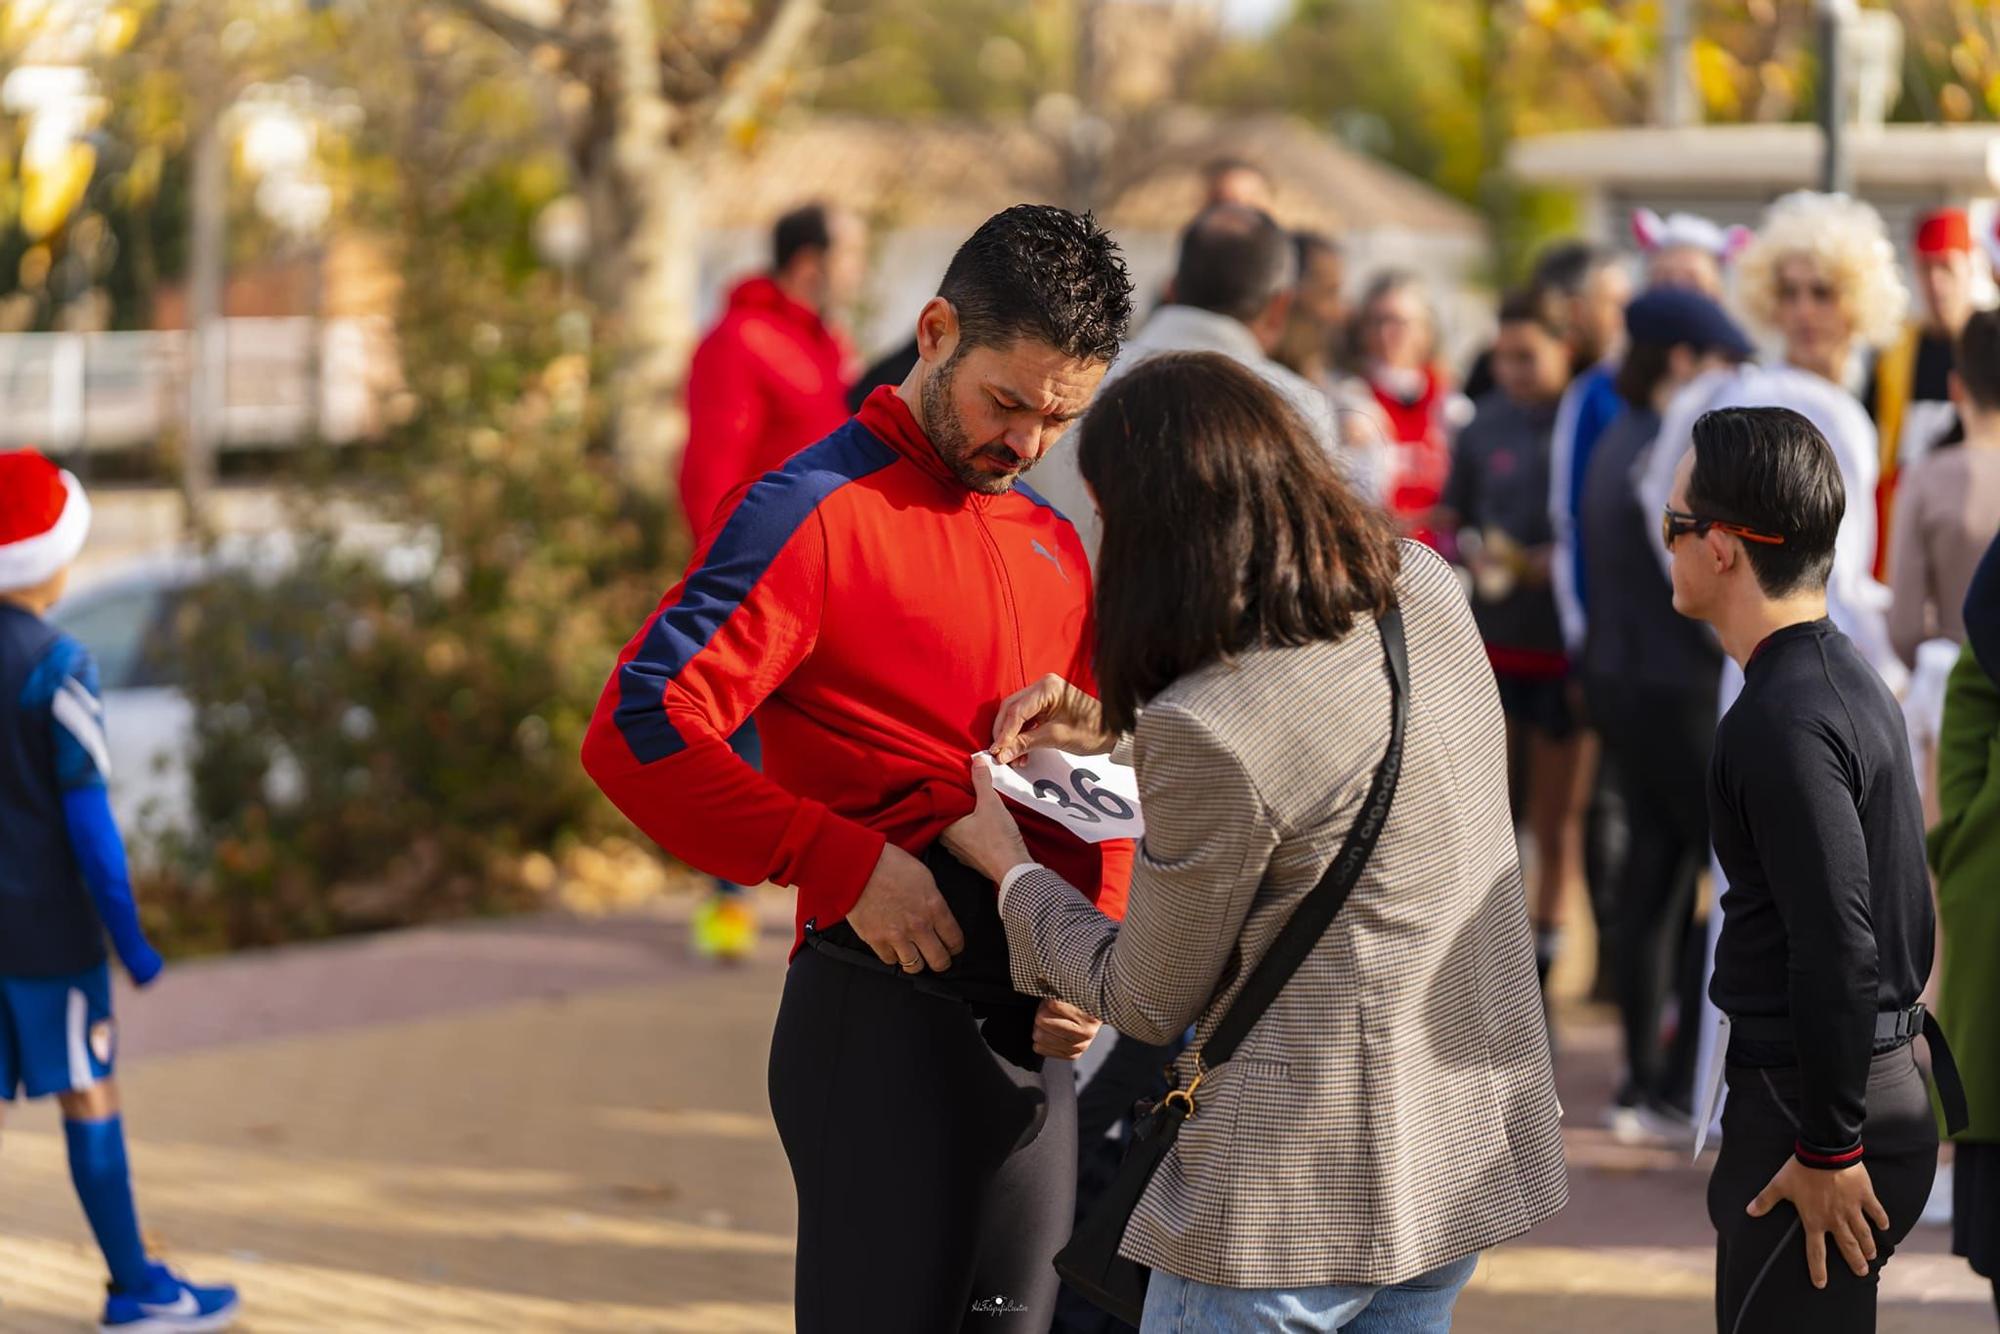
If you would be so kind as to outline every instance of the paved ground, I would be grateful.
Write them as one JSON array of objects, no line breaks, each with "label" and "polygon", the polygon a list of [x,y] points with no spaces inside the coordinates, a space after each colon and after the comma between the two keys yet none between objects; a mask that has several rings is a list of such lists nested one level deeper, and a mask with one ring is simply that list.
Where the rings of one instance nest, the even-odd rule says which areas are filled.
[{"label": "paved ground", "polygon": [[[176,967],[151,994],[125,1000],[124,1084],[142,1207],[155,1248],[196,1274],[240,1283],[248,1301],[243,1328],[258,1331],[780,1331],[788,1329],[792,1208],[787,1171],[764,1102],[764,1062],[787,936],[771,935],[753,965],[720,971],[687,963],[683,931],[675,922],[534,920],[403,934]],[[1464,1331],[1701,1331],[1709,1328],[1710,1262],[1700,1174],[1672,1155],[1621,1150],[1591,1128],[1610,1080],[1612,1032],[1602,1018],[1580,1008],[1565,1022],[1563,1084],[1572,1121],[1573,1205],[1562,1217],[1488,1259],[1459,1309]],[[10,1334],[74,1334],[93,1313],[102,1274],[70,1195],[52,1107],[18,1110],[0,1135],[0,1329]],[[1888,1271],[1884,1334],[1954,1334],[1995,1328],[1986,1288],[1947,1254],[1944,1234],[1926,1229]]]}]

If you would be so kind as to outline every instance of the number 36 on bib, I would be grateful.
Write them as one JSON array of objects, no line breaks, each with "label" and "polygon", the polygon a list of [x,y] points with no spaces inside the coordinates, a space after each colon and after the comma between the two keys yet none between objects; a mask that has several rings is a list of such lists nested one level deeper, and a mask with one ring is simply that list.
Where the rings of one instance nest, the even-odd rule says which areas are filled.
[{"label": "number 36 on bib", "polygon": [[1144,820],[1140,809],[1135,770],[1100,756],[1077,756],[1053,750],[1033,750],[1021,767],[997,767],[993,770],[995,787],[1001,794],[1054,820],[1084,841],[1095,843],[1117,838],[1137,838],[1144,834]]}]

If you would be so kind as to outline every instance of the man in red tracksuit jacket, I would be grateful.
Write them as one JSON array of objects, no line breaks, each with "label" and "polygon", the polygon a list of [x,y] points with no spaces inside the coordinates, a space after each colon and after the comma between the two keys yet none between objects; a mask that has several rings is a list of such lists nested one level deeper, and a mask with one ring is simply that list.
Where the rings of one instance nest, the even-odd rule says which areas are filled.
[{"label": "man in red tracksuit jacket", "polygon": [[679,495],[692,533],[699,539],[722,501],[738,485],[782,464],[793,454],[838,428],[847,419],[846,395],[853,373],[851,348],[832,320],[832,312],[855,299],[863,276],[865,232],[857,217],[816,202],[788,212],[774,225],[772,270],[746,279],[730,290],[722,317],[698,346],[690,364],[685,396],[689,419],[688,442],[680,464]]},{"label": "man in red tracksuit jacket", "polygon": [[[699,543],[690,569],[624,651],[599,703],[584,746],[585,768],[620,809],[671,853],[732,881],[774,880],[797,887],[798,931],[769,1059],[772,1106],[799,1191],[796,1326],[804,1332],[1048,1328],[1058,1287],[1050,1263],[1072,1224],[1076,1149],[1072,1058],[1097,1027],[1088,1015],[1013,992],[992,884],[955,862],[935,840],[973,806],[966,757],[989,744],[999,700],[1051,671],[1089,683],[1094,636],[1089,565],[1072,525],[1018,480],[1082,412],[1115,354],[1130,314],[1130,283],[1115,244],[1084,215],[1024,204],[992,217],[961,248],[918,322],[919,362],[900,387],[879,389],[847,425],[731,495]],[[1130,842],[1083,843],[1055,824],[1022,815],[1028,847],[1116,914],[1123,906]],[[726,740],[754,710],[765,742],[761,775],[731,752]]]},{"label": "man in red tracksuit jacket", "polygon": [[[839,427],[847,418],[850,348],[831,320],[831,311],[854,300],[863,274],[865,231],[854,215],[813,202],[786,213],[774,226],[772,270],[744,280],[729,293],[725,313],[694,352],[686,390],[690,434],[681,461],[678,492],[691,534],[699,541],[726,495]],[[744,957],[754,943],[758,923],[740,884],[719,878],[713,895],[697,907],[691,923],[690,940],[697,954],[729,961]],[[753,767],[762,761],[755,721],[746,720],[730,744]]]}]

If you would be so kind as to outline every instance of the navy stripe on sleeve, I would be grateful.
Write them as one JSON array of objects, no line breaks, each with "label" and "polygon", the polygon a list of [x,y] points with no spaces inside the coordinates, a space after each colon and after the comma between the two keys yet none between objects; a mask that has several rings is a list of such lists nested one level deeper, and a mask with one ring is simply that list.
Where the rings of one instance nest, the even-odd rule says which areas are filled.
[{"label": "navy stripe on sleeve", "polygon": [[1040,507],[1048,510],[1066,521],[1067,517],[1059,508],[1042,495],[1023,482],[1016,481],[1012,489]]},{"label": "navy stripe on sleeve", "polygon": [[810,514],[840,487],[886,467],[898,457],[891,447],[853,421],[819,443],[807,448],[750,487],[726,521],[700,568],[690,573],[676,602],[658,614],[636,656],[620,670],[620,701],[613,717],[637,761],[650,764],[684,750],[686,743],[664,712],[664,691],[739,607]]}]

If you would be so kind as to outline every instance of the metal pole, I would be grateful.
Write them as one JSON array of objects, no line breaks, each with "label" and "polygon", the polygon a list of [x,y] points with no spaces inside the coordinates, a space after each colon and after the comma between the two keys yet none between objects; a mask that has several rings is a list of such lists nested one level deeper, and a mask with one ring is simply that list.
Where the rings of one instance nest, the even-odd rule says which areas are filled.
[{"label": "metal pole", "polygon": [[183,465],[183,489],[188,526],[199,532],[204,528],[216,474],[216,460],[221,436],[225,346],[222,314],[226,235],[227,150],[224,138],[224,113],[218,112],[203,126],[196,141],[192,167],[192,226],[189,283],[189,366],[188,407]]},{"label": "metal pole", "polygon": [[318,452],[326,442],[325,397],[325,269],[327,249],[323,240],[316,236],[304,253],[308,274],[307,346],[304,370],[305,388],[304,438],[300,443]]},{"label": "metal pole", "polygon": [[1101,0],[1080,0],[1074,12],[1076,50],[1074,64],[1076,119],[1071,128],[1066,153],[1069,162],[1068,201],[1072,209],[1087,210],[1101,206],[1103,151],[1100,103],[1098,44],[1101,34]]},{"label": "metal pole", "polygon": [[1502,96],[1500,72],[1505,60],[1506,38],[1501,7],[1505,0],[1484,0],[1480,7],[1481,97],[1479,120],[1483,169],[1480,191],[1491,230],[1490,260],[1496,283],[1503,285],[1509,280],[1508,267],[1512,257],[1514,199],[1506,161],[1508,138],[1507,110]]},{"label": "metal pole", "polygon": [[1661,41],[1662,55],[1655,101],[1655,114],[1660,125],[1671,128],[1693,125],[1697,119],[1690,64],[1692,29],[1689,0],[1665,0],[1662,10]]},{"label": "metal pole", "polygon": [[1853,171],[1846,124],[1847,80],[1844,35],[1853,0],[1817,0],[1816,6],[1819,34],[1820,76],[1819,121],[1824,139],[1820,188],[1828,193],[1853,193]]}]

